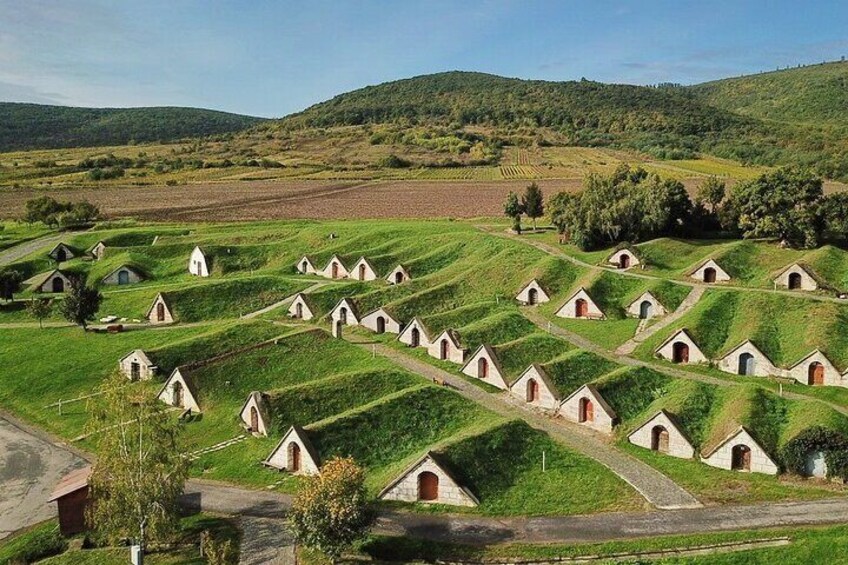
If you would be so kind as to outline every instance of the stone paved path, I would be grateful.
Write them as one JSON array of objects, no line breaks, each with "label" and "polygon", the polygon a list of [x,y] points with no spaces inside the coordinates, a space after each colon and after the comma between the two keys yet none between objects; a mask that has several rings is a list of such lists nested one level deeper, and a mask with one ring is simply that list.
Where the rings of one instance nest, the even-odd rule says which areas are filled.
[{"label": "stone paved path", "polygon": [[[300,293],[296,293],[277,302],[256,311],[240,316],[244,319],[252,319],[269,312],[277,308],[290,304],[296,297]],[[330,283],[322,282],[318,282],[303,290],[302,293],[310,293]]]},{"label": "stone paved path", "polygon": [[566,446],[603,464],[637,490],[650,504],[663,509],[696,507],[701,505],[694,497],[663,474],[644,463],[617,450],[595,433],[584,428],[561,419],[556,419],[527,408],[512,400],[507,393],[489,393],[457,376],[406,355],[402,352],[358,336],[345,335],[346,339],[391,360],[401,366],[430,380],[440,380],[464,396],[494,412],[510,418],[522,418],[532,426],[546,432]]},{"label": "stone paved path", "polygon": [[674,312],[665,316],[646,328],[638,332],[634,337],[623,344],[616,349],[616,353],[623,355],[630,355],[639,345],[662,329],[677,321],[697,304],[706,291],[706,286],[695,286],[686,298]]},{"label": "stone paved path", "polygon": [[239,565],[259,565],[263,564],[284,565],[296,565],[295,539],[287,528],[285,520],[280,519],[244,516],[240,520],[240,526],[242,530]]}]

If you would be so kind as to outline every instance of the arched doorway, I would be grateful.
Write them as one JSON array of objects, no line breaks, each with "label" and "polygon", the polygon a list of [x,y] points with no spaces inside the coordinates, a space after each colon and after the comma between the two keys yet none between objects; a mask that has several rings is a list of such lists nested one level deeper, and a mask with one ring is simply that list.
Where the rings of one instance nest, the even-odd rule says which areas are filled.
[{"label": "arched doorway", "polygon": [[662,453],[667,453],[669,448],[669,433],[665,427],[659,425],[652,428],[652,433],[651,450]]},{"label": "arched doorway", "polygon": [[410,344],[411,347],[418,347],[420,344],[420,331],[416,328],[411,329]]},{"label": "arched doorway", "polygon": [[395,275],[395,283],[397,284],[401,284],[403,281],[403,273],[401,272],[397,272]]},{"label": "arched doorway", "polygon": [[530,305],[534,305],[537,303],[538,299],[538,293],[537,289],[533,288],[531,288],[528,292],[528,304]]},{"label": "arched doorway", "polygon": [[303,304],[299,302],[295,305],[295,317],[299,319],[303,319]]},{"label": "arched doorway", "polygon": [[418,475],[418,499],[422,501],[434,501],[439,499],[439,481],[438,476],[433,473],[428,471],[425,471]]},{"label": "arched doorway", "polygon": [[335,279],[340,277],[339,276],[339,267],[338,263],[334,262],[333,261],[331,272],[331,278]]},{"label": "arched doorway", "polygon": [[717,274],[716,273],[716,269],[712,268],[713,267],[709,267],[704,270],[703,275],[703,281],[706,283],[715,283]]},{"label": "arched doorway", "polygon": [[157,315],[157,321],[162,322],[166,321],[165,320],[165,306],[162,302],[158,302],[157,305],[156,309]]},{"label": "arched doorway", "polygon": [[302,273],[307,273],[308,271],[308,263],[307,261],[303,261],[303,262],[301,265],[301,269]]},{"label": "arched doorway", "polygon": [[348,311],[346,307],[342,307],[339,312],[339,320],[342,324],[346,324],[347,322],[347,317]]},{"label": "arched doorway", "polygon": [[584,299],[580,298],[575,301],[575,317],[580,318],[587,317],[588,313],[588,302]]},{"label": "arched doorway", "polygon": [[738,360],[738,374],[745,376],[750,376],[754,375],[755,369],[755,358],[751,353],[745,352],[740,354]]},{"label": "arched doorway", "polygon": [[343,323],[340,320],[335,322],[335,337],[340,339],[342,336]]},{"label": "arched doorway", "polygon": [[639,315],[640,319],[648,319],[652,317],[653,309],[653,304],[649,300],[645,300],[641,302],[639,309]]},{"label": "arched doorway", "polygon": [[749,447],[743,444],[739,444],[732,448],[732,452],[731,469],[739,471],[750,471],[751,463],[751,451]]},{"label": "arched doorway", "polygon": [[788,278],[788,288],[791,290],[796,290],[801,289],[802,282],[802,278],[801,274],[792,272]]},{"label": "arched doorway", "polygon": [[809,365],[808,372],[808,384],[814,386],[821,386],[825,384],[825,369],[823,365],[819,362],[814,362]]},{"label": "arched doorway", "polygon": [[60,293],[64,292],[65,288],[64,281],[60,276],[55,276],[52,280],[52,292],[56,293]]},{"label": "arched doorway", "polygon": [[57,250],[56,256],[57,262],[63,262],[67,260],[67,254],[64,248],[60,246]]},{"label": "arched doorway", "polygon": [[537,380],[530,378],[527,383],[526,398],[527,403],[537,402],[539,399],[539,386]]},{"label": "arched doorway", "polygon": [[289,445],[288,470],[293,473],[300,471],[302,463],[301,450],[300,446],[296,442],[291,442]]},{"label": "arched doorway", "polygon": [[136,381],[140,379],[140,364],[134,360],[131,364],[131,373],[130,377],[132,381]]},{"label": "arched doorway", "polygon": [[482,379],[486,379],[488,377],[489,369],[489,364],[487,359],[483,357],[479,357],[477,364],[477,374],[478,378]]},{"label": "arched doorway", "polygon": [[673,363],[687,363],[689,360],[689,347],[686,343],[680,342],[675,342],[673,345]]},{"label": "arched doorway", "polygon": [[120,285],[124,285],[129,283],[129,272],[125,270],[121,270],[118,274],[118,284]]},{"label": "arched doorway", "polygon": [[255,432],[259,432],[259,418],[258,411],[255,406],[250,406],[250,427],[251,431]]},{"label": "arched doorway", "polygon": [[628,254],[624,253],[622,253],[619,257],[619,267],[622,269],[626,269],[630,267],[631,261],[631,260]]},{"label": "arched doorway", "polygon": [[386,321],[384,317],[380,316],[378,316],[376,320],[376,331],[380,334],[385,333],[386,329]]},{"label": "arched doorway", "polygon": [[366,267],[364,264],[360,264],[359,267],[359,280],[360,280],[364,281],[366,277]]},{"label": "arched doorway", "polygon": [[592,402],[589,398],[584,397],[580,399],[579,406],[579,410],[578,419],[581,423],[594,421],[594,406]]},{"label": "arched doorway", "polygon": [[440,344],[440,359],[444,360],[448,359],[449,351],[449,343],[447,339],[443,339]]},{"label": "arched doorway", "polygon": [[174,406],[182,407],[184,399],[184,392],[182,384],[180,381],[175,381],[172,386],[172,400]]}]

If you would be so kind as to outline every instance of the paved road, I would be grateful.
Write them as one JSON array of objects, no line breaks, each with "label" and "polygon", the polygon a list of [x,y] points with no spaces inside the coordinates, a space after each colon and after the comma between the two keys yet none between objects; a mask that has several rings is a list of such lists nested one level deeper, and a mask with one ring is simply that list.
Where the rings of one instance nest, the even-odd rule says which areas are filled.
[{"label": "paved road", "polygon": [[387,346],[347,335],[347,339],[392,360],[401,366],[430,380],[438,379],[448,384],[462,395],[494,412],[510,418],[521,418],[534,427],[544,431],[568,447],[601,463],[632,486],[653,506],[664,509],[695,507],[701,505],[692,495],[654,468],[616,449],[595,433],[581,426],[559,419],[554,419],[546,415],[528,408],[506,393],[495,394],[487,392],[459,377],[413,358]]},{"label": "paved road", "polygon": [[30,430],[0,416],[0,540],[19,529],[44,520],[56,515],[56,504],[48,504],[47,500],[60,478],[72,470],[85,465],[84,460],[65,448],[56,445]]},{"label": "paved road", "polygon": [[39,238],[23,243],[0,252],[0,265],[5,265],[18,260],[42,248],[50,245],[54,245],[60,242],[63,236],[60,233],[55,235],[50,235]]},{"label": "paved road", "polygon": [[652,325],[640,331],[632,338],[617,348],[615,353],[626,355],[632,354],[639,345],[662,329],[669,326],[681,318],[697,304],[706,291],[706,287],[694,287],[690,293],[675,311],[666,315]]}]

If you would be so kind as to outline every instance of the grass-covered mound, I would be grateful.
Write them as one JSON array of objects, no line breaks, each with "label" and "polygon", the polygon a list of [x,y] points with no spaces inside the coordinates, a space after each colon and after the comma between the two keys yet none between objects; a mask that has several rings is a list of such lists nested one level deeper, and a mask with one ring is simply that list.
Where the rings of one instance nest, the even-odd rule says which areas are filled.
[{"label": "grass-covered mound", "polygon": [[581,350],[572,350],[561,357],[542,366],[553,382],[562,399],[567,397],[584,384],[591,382],[605,374],[615,370],[619,365],[593,353]]},{"label": "grass-covered mound", "polygon": [[[447,446],[439,454],[461,485],[471,490],[480,501],[479,512],[500,515],[522,514],[526,515],[575,514],[635,508],[639,502],[624,482],[599,464],[562,446],[543,433],[533,429],[522,420],[514,420]],[[545,460],[545,469],[541,468],[543,456]]]},{"label": "grass-covered mound", "polygon": [[604,376],[595,383],[598,391],[608,404],[613,408],[620,419],[626,421],[643,411],[647,406],[666,393],[666,389],[672,379],[666,375],[645,367],[626,367]]},{"label": "grass-covered mound", "polygon": [[650,357],[658,346],[681,326],[687,328],[695,341],[708,358],[716,360],[747,339],[751,339],[776,365],[788,368],[818,347],[839,367],[848,366],[848,335],[843,331],[848,320],[848,305],[799,297],[728,290],[709,290],[697,305],[673,326],[660,332],[644,343],[637,351],[642,357]]},{"label": "grass-covered mound", "polygon": [[457,328],[464,344],[472,350],[483,344],[498,344],[510,342],[535,332],[537,328],[518,312],[511,309],[498,312]]},{"label": "grass-covered mound", "polygon": [[281,435],[292,425],[303,426],[375,401],[387,395],[423,383],[422,379],[409,373],[393,369],[386,369],[353,373],[347,373],[292,387],[268,392],[268,402],[271,419],[275,433]]},{"label": "grass-covered mound", "polygon": [[500,365],[506,376],[508,381],[514,380],[529,366],[533,363],[546,363],[574,349],[570,344],[547,333],[537,331],[518,339],[500,344],[495,349]]},{"label": "grass-covered mound", "polygon": [[672,238],[660,238],[636,245],[648,272],[664,276],[676,276],[687,275],[689,271],[709,258],[738,243],[738,240],[687,240]]}]

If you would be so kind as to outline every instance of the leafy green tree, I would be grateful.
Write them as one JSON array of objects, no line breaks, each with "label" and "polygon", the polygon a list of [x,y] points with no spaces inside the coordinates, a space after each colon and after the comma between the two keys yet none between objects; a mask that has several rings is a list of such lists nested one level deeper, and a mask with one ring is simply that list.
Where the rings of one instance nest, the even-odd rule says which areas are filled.
[{"label": "leafy green tree", "polygon": [[525,214],[532,220],[534,232],[537,228],[536,221],[544,215],[544,199],[542,191],[536,183],[532,182],[525,190],[522,200],[522,207]]},{"label": "leafy green tree", "polygon": [[308,477],[305,484],[295,497],[289,516],[289,520],[296,539],[305,546],[319,551],[326,555],[335,565],[338,561],[344,550],[366,535],[373,521],[373,516],[368,510],[363,471],[352,459],[335,457],[324,464],[319,475]]},{"label": "leafy green tree", "polygon": [[25,205],[25,211],[24,220],[30,224],[41,222],[54,228],[56,224],[55,218],[57,214],[67,210],[67,206],[48,196],[41,196],[27,201]]},{"label": "leafy green tree", "polygon": [[730,198],[731,204],[738,218],[738,226],[744,238],[776,238],[792,246],[814,247],[818,245],[824,226],[820,205],[823,198],[823,188],[821,179],[808,172],[784,168],[763,175],[753,180],[739,183],[733,188]]},{"label": "leafy green tree", "polygon": [[559,233],[567,239],[570,235],[571,227],[571,223],[577,214],[577,209],[580,204],[580,195],[568,192],[559,192],[548,199],[547,209],[552,223],[556,228]]},{"label": "leafy green tree", "polygon": [[180,513],[179,499],[183,492],[190,465],[179,444],[180,424],[166,412],[165,405],[144,391],[126,387],[126,378],[117,372],[108,377],[91,403],[88,431],[93,434],[96,459],[89,482],[93,504],[89,505],[87,515],[90,524],[107,539],[113,543],[126,538],[136,539],[142,547],[150,540],[162,542],[169,541],[178,530]]},{"label": "leafy green tree", "polygon": [[0,298],[9,301],[13,300],[15,294],[21,291],[23,279],[23,275],[19,271],[12,269],[0,270]]},{"label": "leafy green tree", "polygon": [[521,232],[521,215],[525,212],[517,194],[512,191],[510,191],[504,204],[504,211],[505,215],[513,220],[513,230],[520,235]]},{"label": "leafy green tree", "polygon": [[38,320],[40,329],[43,329],[43,320],[47,319],[52,312],[53,306],[52,300],[43,298],[38,300],[38,298],[32,300],[27,303],[27,311],[30,316]]},{"label": "leafy green tree", "polygon": [[60,302],[60,310],[65,319],[86,329],[88,322],[93,320],[99,308],[103,298],[102,294],[96,289],[88,287],[85,283],[85,279],[80,276],[69,277],[71,283],[65,298]]},{"label": "leafy green tree", "polygon": [[844,240],[848,240],[848,193],[844,192],[839,192],[828,195],[822,200],[821,211],[828,230],[834,235]]},{"label": "leafy green tree", "polygon": [[719,205],[724,199],[726,195],[726,183],[715,176],[711,176],[699,185],[697,193],[696,200],[708,208],[712,214],[716,214]]}]

